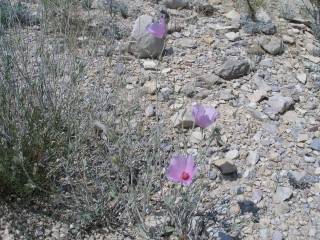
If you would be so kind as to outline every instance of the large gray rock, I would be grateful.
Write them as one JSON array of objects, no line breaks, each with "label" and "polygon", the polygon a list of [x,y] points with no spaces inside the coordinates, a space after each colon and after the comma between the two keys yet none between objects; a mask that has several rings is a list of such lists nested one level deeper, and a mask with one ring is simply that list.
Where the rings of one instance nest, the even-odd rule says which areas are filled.
[{"label": "large gray rock", "polygon": [[250,65],[248,60],[238,60],[230,59],[232,60],[227,60],[222,66],[217,69],[216,74],[222,78],[228,80],[239,78],[243,76],[248,75],[250,71]]},{"label": "large gray rock", "polygon": [[149,26],[148,25],[152,23],[153,19],[151,16],[147,15],[141,15],[135,22],[130,37],[130,41],[128,47],[128,52],[129,52],[137,57],[142,58],[155,58],[159,57],[162,53],[165,45],[165,39],[156,38],[145,29]]},{"label": "large gray rock", "polygon": [[261,48],[267,52],[268,53],[274,55],[278,55],[283,53],[284,51],[284,45],[282,39],[280,39],[275,37],[267,38],[269,37],[265,37],[261,40],[260,44]]},{"label": "large gray rock", "polygon": [[270,97],[267,103],[270,106],[264,111],[268,114],[279,114],[283,113],[289,109],[294,103],[294,100],[290,97],[285,97],[279,94],[273,95],[275,96]]}]

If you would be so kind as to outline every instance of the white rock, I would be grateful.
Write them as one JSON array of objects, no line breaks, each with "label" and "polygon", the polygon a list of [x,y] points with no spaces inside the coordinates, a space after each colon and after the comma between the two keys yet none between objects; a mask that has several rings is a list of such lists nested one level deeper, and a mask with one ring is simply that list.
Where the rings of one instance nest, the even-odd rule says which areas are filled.
[{"label": "white rock", "polygon": [[156,70],[157,64],[155,61],[149,60],[145,60],[147,61],[143,61],[143,68],[146,70]]},{"label": "white rock", "polygon": [[307,80],[307,76],[306,73],[302,72],[298,73],[296,75],[297,80],[302,83],[305,84]]},{"label": "white rock", "polygon": [[229,32],[225,34],[226,38],[230,41],[232,42],[240,40],[240,34],[239,32],[235,33],[237,32]]},{"label": "white rock", "polygon": [[235,149],[236,150],[231,150],[226,153],[225,157],[227,160],[231,160],[235,159],[239,157],[239,151]]},{"label": "white rock", "polygon": [[237,11],[233,10],[229,11],[228,13],[224,14],[225,17],[235,22],[238,22],[240,19],[240,15]]},{"label": "white rock", "polygon": [[250,151],[248,155],[246,161],[247,159],[247,163],[249,163],[251,165],[255,165],[260,159],[260,157],[257,151]]}]

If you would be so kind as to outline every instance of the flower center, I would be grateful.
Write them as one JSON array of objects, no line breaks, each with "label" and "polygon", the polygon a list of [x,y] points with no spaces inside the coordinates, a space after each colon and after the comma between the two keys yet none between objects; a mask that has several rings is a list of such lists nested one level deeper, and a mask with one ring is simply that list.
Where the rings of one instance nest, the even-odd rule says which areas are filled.
[{"label": "flower center", "polygon": [[185,181],[189,179],[190,177],[189,173],[188,173],[184,171],[183,171],[181,175],[181,179]]}]

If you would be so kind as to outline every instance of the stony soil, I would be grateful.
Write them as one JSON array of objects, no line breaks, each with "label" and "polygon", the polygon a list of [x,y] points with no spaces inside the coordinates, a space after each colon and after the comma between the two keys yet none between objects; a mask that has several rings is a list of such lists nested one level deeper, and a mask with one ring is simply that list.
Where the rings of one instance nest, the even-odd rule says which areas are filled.
[{"label": "stony soil", "polygon": [[[266,8],[278,30],[272,37],[262,34],[248,34],[235,22],[224,15],[232,10],[236,10],[231,1],[207,1],[217,9],[208,17],[189,9],[178,10],[168,9],[172,25],[183,27],[180,32],[175,31],[167,36],[166,48],[168,52],[161,61],[147,59],[141,60],[128,55],[124,56],[115,51],[112,58],[112,66],[124,66],[123,79],[127,79],[126,90],[128,94],[143,84],[146,94],[140,97],[146,108],[146,121],[155,121],[154,110],[156,106],[162,120],[167,127],[166,134],[173,136],[179,135],[173,128],[172,116],[183,109],[186,105],[196,102],[216,106],[221,115],[216,125],[221,128],[222,140],[226,143],[225,147],[212,147],[208,159],[210,166],[208,174],[210,180],[207,204],[203,207],[217,211],[219,223],[208,223],[205,227],[210,239],[237,239],[230,237],[237,235],[239,239],[292,239],[320,239],[320,111],[319,107],[320,71],[320,56],[314,53],[316,41],[309,27],[301,23],[292,23],[280,17],[274,7]],[[36,239],[70,239],[73,226],[56,220],[49,215],[37,214],[37,209],[21,210],[18,205],[1,202],[0,233],[3,239],[31,239],[24,237],[27,231]],[[129,17],[121,22],[128,35],[116,43],[115,49],[120,49],[127,40],[133,22],[141,14],[153,15],[159,9],[159,5],[150,1],[136,0],[134,5],[128,4]],[[88,76],[87,84],[94,84],[94,71],[105,71],[106,78],[111,78],[115,71],[110,69],[103,56],[92,61],[92,76]],[[187,132],[190,152],[195,152],[204,147],[198,143],[203,137],[197,128]],[[85,239],[131,239],[124,236],[114,236],[99,230],[88,235]],[[228,161],[232,167],[231,172],[237,171],[237,176],[231,179],[224,176],[224,170],[220,171],[213,166],[223,166]],[[98,5],[91,10],[92,16],[98,16],[101,10]],[[159,90],[158,98],[154,93]]]}]

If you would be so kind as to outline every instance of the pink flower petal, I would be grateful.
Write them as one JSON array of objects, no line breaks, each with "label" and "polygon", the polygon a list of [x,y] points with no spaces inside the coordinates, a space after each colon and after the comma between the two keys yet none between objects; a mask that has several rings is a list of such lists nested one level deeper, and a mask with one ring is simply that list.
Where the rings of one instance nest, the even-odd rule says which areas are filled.
[{"label": "pink flower petal", "polygon": [[188,185],[192,183],[193,176],[194,176],[197,171],[197,169],[194,162],[194,157],[191,155],[183,156],[185,155],[176,155],[171,158],[169,167],[168,168],[166,172],[166,175],[168,179],[174,182],[178,182],[184,185]]},{"label": "pink flower petal", "polygon": [[148,32],[150,32],[153,36],[157,38],[161,38],[165,37],[167,31],[165,19],[163,18],[162,17],[159,21],[151,24],[147,27]]},{"label": "pink flower petal", "polygon": [[197,104],[195,105],[194,105],[192,110],[192,114],[194,118],[196,125],[202,128],[205,128],[209,126],[214,122],[216,121],[219,116],[219,113],[214,109],[216,108],[200,105],[202,104]]}]

